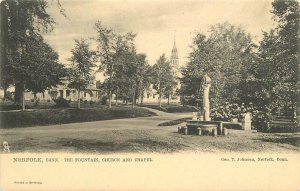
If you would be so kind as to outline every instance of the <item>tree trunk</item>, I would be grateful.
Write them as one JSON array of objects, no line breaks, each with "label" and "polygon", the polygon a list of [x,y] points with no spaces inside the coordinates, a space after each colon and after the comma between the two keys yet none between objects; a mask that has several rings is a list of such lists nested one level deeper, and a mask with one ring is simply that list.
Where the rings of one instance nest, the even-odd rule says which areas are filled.
[{"label": "tree trunk", "polygon": [[143,88],[140,92],[140,103],[142,106],[143,102],[144,94],[144,90]]},{"label": "tree trunk", "polygon": [[109,106],[107,107],[111,108],[112,104],[112,92],[113,91],[109,90]]},{"label": "tree trunk", "polygon": [[7,96],[7,87],[4,87],[3,89],[4,91],[3,100],[2,101],[4,105],[5,101],[5,100]]},{"label": "tree trunk", "polygon": [[78,90],[78,106],[77,106],[79,110],[80,108],[80,100],[81,102],[80,97],[80,90]]},{"label": "tree trunk", "polygon": [[159,87],[159,107],[161,107],[161,84],[159,79],[159,85],[158,83]]},{"label": "tree trunk", "polygon": [[116,102],[115,103],[117,107],[118,104],[118,91],[116,89]]},{"label": "tree trunk", "polygon": [[[25,91],[23,88],[22,95],[22,111],[25,111]],[[25,86],[25,85],[24,84],[24,86]]]},{"label": "tree trunk", "polygon": [[37,94],[38,93],[34,92],[34,105],[38,105]]},{"label": "tree trunk", "polygon": [[133,88],[133,92],[132,101],[132,108],[134,108],[135,104],[135,88]]},{"label": "tree trunk", "polygon": [[14,103],[15,105],[22,106],[22,101],[23,97],[22,99],[23,94],[23,90],[24,86],[22,83],[18,82],[16,82],[15,84],[15,88]]},{"label": "tree trunk", "polygon": [[167,103],[169,106],[170,102],[170,94],[168,92],[168,103]]},{"label": "tree trunk", "polygon": [[141,104],[142,106],[143,102],[143,95],[141,95],[140,105]]},{"label": "tree trunk", "polygon": [[161,93],[159,93],[159,107],[161,107],[162,106],[161,101]]}]

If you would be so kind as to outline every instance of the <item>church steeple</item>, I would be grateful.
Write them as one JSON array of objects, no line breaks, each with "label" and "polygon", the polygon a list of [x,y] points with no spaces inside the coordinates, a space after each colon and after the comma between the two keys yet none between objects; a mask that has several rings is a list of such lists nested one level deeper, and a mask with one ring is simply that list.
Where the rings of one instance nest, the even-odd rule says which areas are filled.
[{"label": "church steeple", "polygon": [[175,37],[174,39],[174,43],[171,56],[171,60],[174,59],[178,59],[178,55],[177,51]]},{"label": "church steeple", "polygon": [[176,46],[176,42],[174,37],[174,43],[173,48],[171,54],[170,60],[171,64],[171,66],[175,75],[178,73],[179,62],[178,53]]}]

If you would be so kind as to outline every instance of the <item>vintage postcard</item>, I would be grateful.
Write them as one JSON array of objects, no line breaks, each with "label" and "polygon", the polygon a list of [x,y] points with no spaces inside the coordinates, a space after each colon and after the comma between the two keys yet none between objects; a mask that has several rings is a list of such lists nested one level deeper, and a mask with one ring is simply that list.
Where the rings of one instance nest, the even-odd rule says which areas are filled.
[{"label": "vintage postcard", "polygon": [[1,0],[1,14],[0,133],[0,191],[35,190],[202,190],[300,190],[300,144],[299,23],[300,17],[299,0],[146,0],[51,0]]}]

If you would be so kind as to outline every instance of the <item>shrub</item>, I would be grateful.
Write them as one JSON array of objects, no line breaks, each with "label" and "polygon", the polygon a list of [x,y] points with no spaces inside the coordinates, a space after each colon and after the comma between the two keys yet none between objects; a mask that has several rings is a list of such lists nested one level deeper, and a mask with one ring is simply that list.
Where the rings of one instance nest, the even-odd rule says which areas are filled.
[{"label": "shrub", "polygon": [[70,107],[68,100],[65,99],[61,97],[59,97],[59,98],[54,100],[55,104],[55,107]]},{"label": "shrub", "polygon": [[245,104],[243,102],[240,106],[236,103],[231,104],[227,102],[226,101],[224,105],[217,105],[211,110],[211,114],[210,114],[213,120],[220,121],[230,121],[230,119],[235,118],[239,119],[238,120],[238,121],[242,121],[244,113],[248,112],[253,113],[253,108],[252,104],[250,104],[247,106],[243,105]]},{"label": "shrub", "polygon": [[257,131],[266,132],[270,132],[271,124],[271,116],[269,112],[261,111],[254,111],[253,114],[252,125]]},{"label": "shrub", "polygon": [[101,100],[101,104],[104,105],[108,104],[107,103],[107,96],[103,96]]},{"label": "shrub", "polygon": [[185,96],[181,98],[181,104],[186,105],[194,106],[198,105],[202,105],[202,100],[197,98],[198,97],[192,96]]}]

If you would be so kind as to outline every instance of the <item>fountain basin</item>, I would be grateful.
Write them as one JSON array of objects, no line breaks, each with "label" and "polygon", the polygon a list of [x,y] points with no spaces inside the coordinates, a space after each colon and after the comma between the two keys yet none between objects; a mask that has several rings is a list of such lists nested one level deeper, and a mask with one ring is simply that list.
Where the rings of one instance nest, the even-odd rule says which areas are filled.
[{"label": "fountain basin", "polygon": [[210,121],[192,120],[188,120],[186,126],[187,126],[187,130],[188,134],[194,135],[198,135],[199,133],[199,128],[201,128],[202,134],[212,134],[214,128],[218,135],[222,135],[223,122],[221,121]]}]

